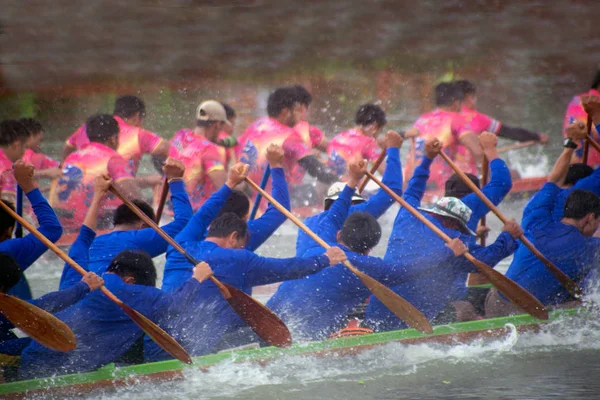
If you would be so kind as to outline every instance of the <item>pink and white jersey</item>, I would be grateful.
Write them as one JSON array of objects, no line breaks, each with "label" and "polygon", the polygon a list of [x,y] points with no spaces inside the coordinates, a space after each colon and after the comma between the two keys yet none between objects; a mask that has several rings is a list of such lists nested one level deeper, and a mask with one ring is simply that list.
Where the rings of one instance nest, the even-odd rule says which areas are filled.
[{"label": "pink and white jersey", "polygon": [[[414,157],[409,157],[409,161],[414,158],[415,165],[406,167],[412,171],[421,161],[424,156],[424,147],[426,140],[433,137],[438,138],[441,142],[445,153],[456,162],[462,165],[469,163],[459,152],[460,137],[473,132],[469,125],[468,125],[464,116],[458,113],[437,109],[431,112],[421,115],[413,125],[419,132],[418,136],[415,140]],[[429,182],[433,183],[439,188],[443,187],[446,180],[453,174],[452,170],[441,158],[437,157],[432,164],[430,169],[431,173]],[[477,173],[476,168],[475,171],[467,169],[465,172]]]},{"label": "pink and white jersey", "polygon": [[239,143],[236,149],[236,156],[239,161],[250,165],[249,177],[256,182],[260,182],[267,165],[266,156],[266,151],[269,145],[273,143],[282,147],[284,151],[284,168],[286,172],[286,178],[289,184],[301,183],[305,172],[302,168],[297,168],[297,161],[306,156],[311,154],[311,148],[293,128],[283,125],[276,120],[268,117],[264,117],[251,124],[239,139]]},{"label": "pink and white jersey", "polygon": [[370,161],[374,161],[378,158],[382,151],[375,138],[370,137],[365,135],[357,129],[350,129],[337,135],[331,140],[327,149],[328,155],[328,163],[330,168],[338,175],[343,175],[346,173],[348,162],[353,158],[357,156]]},{"label": "pink and white jersey", "polygon": [[193,209],[196,210],[216,191],[209,176],[211,172],[224,169],[221,155],[219,152],[219,147],[201,135],[195,134],[191,129],[182,129],[175,134],[171,143],[171,148],[169,156],[181,160],[185,166],[184,178]]},{"label": "pink and white jersey", "polygon": [[[587,115],[581,103],[581,96],[585,94],[592,94],[600,98],[600,92],[594,89],[592,89],[585,93],[575,96],[568,105],[565,115],[563,125],[563,136],[566,137],[566,129],[568,125],[576,121],[580,121],[587,125]],[[600,154],[594,151],[590,151],[588,157],[588,164],[599,166],[600,164]],[[591,132],[591,136],[600,141],[599,133],[596,130],[594,125],[592,125]]]},{"label": "pink and white jersey", "polygon": [[[55,204],[53,208],[60,210],[61,222],[65,228],[75,229],[81,226],[92,199],[94,191],[93,184],[96,177],[102,174],[108,174],[114,182],[134,178],[133,170],[129,162],[114,150],[102,144],[95,142],[91,142],[82,149],[70,154],[63,163],[63,176],[59,180],[56,195],[51,201]],[[122,202],[110,193],[102,204],[102,209],[110,212],[119,206]]]},{"label": "pink and white jersey", "polygon": [[[131,163],[134,172],[136,174],[143,154],[151,154],[161,142],[162,138],[151,132],[127,123],[121,118],[117,116],[113,116],[118,123],[120,131],[119,134],[119,145],[117,152]],[[87,136],[85,123],[67,139],[67,144],[80,150],[90,143],[89,139]]]},{"label": "pink and white jersey", "polygon": [[294,130],[299,134],[302,139],[309,147],[313,148],[318,146],[323,140],[324,134],[318,127],[311,125],[306,121],[300,121],[295,125]]},{"label": "pink and white jersey", "polygon": [[13,171],[13,163],[6,155],[4,151],[0,149],[0,169],[1,189],[2,193],[16,194],[16,189],[17,183]]},{"label": "pink and white jersey", "polygon": [[36,153],[31,149],[27,148],[23,156],[22,160],[34,166],[35,170],[43,170],[51,168],[57,168],[60,164],[59,162],[49,157],[42,153]]}]

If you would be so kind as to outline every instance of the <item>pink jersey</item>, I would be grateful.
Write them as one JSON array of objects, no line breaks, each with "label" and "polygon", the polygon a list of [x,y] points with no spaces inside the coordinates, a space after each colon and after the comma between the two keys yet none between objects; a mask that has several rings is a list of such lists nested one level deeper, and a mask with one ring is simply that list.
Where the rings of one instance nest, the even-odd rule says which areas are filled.
[{"label": "pink jersey", "polygon": [[[218,151],[221,156],[221,160],[226,170],[229,166],[232,161],[233,161],[235,157],[233,148],[228,148],[221,146],[217,145]],[[218,134],[217,140],[222,140],[227,139],[230,135],[223,131]]]},{"label": "pink jersey", "polygon": [[171,144],[172,145],[169,156],[181,160],[186,167],[184,177],[186,183],[186,187],[190,183],[197,182],[193,188],[188,187],[188,191],[193,209],[196,210],[216,191],[209,176],[211,172],[224,169],[222,157],[219,151],[219,147],[201,135],[195,134],[192,130],[186,129],[182,129],[175,134]]},{"label": "pink jersey", "polygon": [[260,182],[267,164],[266,157],[266,152],[269,145],[273,143],[282,146],[284,153],[284,168],[286,172],[286,178],[289,184],[301,183],[305,172],[302,168],[297,168],[297,161],[306,156],[311,154],[311,148],[294,129],[284,125],[271,118],[265,117],[256,121],[246,129],[244,133],[239,139],[239,143],[236,149],[236,156],[239,161],[250,165],[249,177],[256,182]]},{"label": "pink jersey", "polygon": [[15,195],[16,193],[16,187],[17,183],[14,176],[13,169],[13,163],[6,155],[3,150],[0,149],[0,169],[1,189],[2,193],[9,193]]},{"label": "pink jersey", "polygon": [[[151,132],[135,126],[128,124],[120,117],[113,116],[118,123],[120,131],[119,134],[119,146],[117,152],[130,162],[133,168],[134,173],[136,174],[143,154],[151,154],[161,142],[162,138]],[[67,144],[80,150],[89,144],[90,142],[87,136],[85,123],[67,139]]]},{"label": "pink jersey", "polygon": [[49,157],[42,153],[36,153],[31,149],[27,148],[23,156],[22,160],[34,166],[35,170],[43,170],[53,168],[57,168],[60,164],[59,162]]},{"label": "pink jersey", "polygon": [[[415,140],[414,159],[415,165],[409,166],[412,170],[419,164],[424,156],[425,141],[433,137],[438,138],[441,142],[445,153],[452,159],[463,166],[466,161],[459,151],[459,140],[461,136],[472,132],[464,116],[458,113],[437,109],[429,113],[420,116],[414,124],[413,127],[419,131],[419,135]],[[441,158],[437,157],[431,165],[431,177],[429,182],[433,183],[439,188],[443,187],[446,180],[453,174],[452,170]],[[477,173],[477,169],[473,170],[467,169],[465,172]]]},{"label": "pink jersey", "polygon": [[[600,92],[594,89],[592,89],[585,93],[575,96],[568,105],[567,108],[563,124],[563,136],[566,137],[566,129],[568,125],[576,121],[581,121],[585,124],[587,124],[587,114],[581,104],[581,96],[585,94],[592,94],[600,98]],[[590,151],[588,157],[588,164],[595,165],[600,165],[600,154],[595,151]],[[594,125],[592,125],[591,134],[596,140],[600,140],[598,133],[596,130]]]},{"label": "pink jersey", "polygon": [[354,156],[359,156],[370,161],[374,161],[378,158],[382,151],[376,140],[363,134],[358,129],[350,129],[339,134],[334,137],[329,144],[327,150],[329,158],[328,163],[331,169],[340,176],[346,173],[348,163]]},{"label": "pink jersey", "polygon": [[318,128],[310,124],[306,121],[300,121],[295,125],[294,130],[299,134],[302,139],[309,147],[313,148],[318,146],[322,142],[324,137],[324,133]]},{"label": "pink jersey", "polygon": [[[63,163],[63,177],[59,179],[56,196],[51,199],[58,213],[65,228],[76,228],[81,226],[93,196],[93,183],[96,177],[102,174],[108,174],[114,182],[134,178],[133,170],[129,162],[114,150],[100,143],[92,142],[82,149],[70,154]],[[102,209],[109,212],[115,209],[122,202],[112,194],[102,203]]]}]

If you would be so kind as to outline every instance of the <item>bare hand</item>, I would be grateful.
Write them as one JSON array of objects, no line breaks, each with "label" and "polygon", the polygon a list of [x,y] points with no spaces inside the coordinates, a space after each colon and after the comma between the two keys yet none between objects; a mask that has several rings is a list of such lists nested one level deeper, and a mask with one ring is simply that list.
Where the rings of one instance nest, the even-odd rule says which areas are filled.
[{"label": "bare hand", "polygon": [[99,288],[104,285],[104,281],[101,277],[96,274],[92,272],[88,272],[82,277],[82,282],[86,283],[89,287],[91,292]]},{"label": "bare hand", "polygon": [[365,174],[367,170],[367,164],[366,160],[361,159],[358,157],[350,160],[348,167],[348,174],[349,176],[348,185],[352,187],[356,187],[362,178]]},{"label": "bare hand", "polygon": [[180,178],[184,176],[185,169],[185,165],[179,160],[170,157],[167,158],[163,167],[163,171],[165,174],[167,179]]},{"label": "bare hand", "polygon": [[343,262],[347,260],[347,257],[345,253],[341,248],[337,247],[330,247],[326,252],[325,254],[328,258],[331,266]]},{"label": "bare hand", "polygon": [[284,156],[284,152],[281,146],[274,144],[270,144],[267,150],[266,154],[266,158],[271,168],[278,168],[282,167],[283,160]]},{"label": "bare hand", "polygon": [[497,137],[495,134],[488,132],[482,132],[479,136],[479,143],[483,150],[496,148],[497,144]]},{"label": "bare hand", "polygon": [[238,162],[231,167],[228,174],[228,178],[226,184],[232,189],[236,186],[244,181],[247,176],[249,165],[244,163]]},{"label": "bare hand", "polygon": [[591,115],[594,121],[600,121],[600,100],[596,95],[591,94],[589,95],[585,95],[581,96],[581,102],[584,109],[588,115]]},{"label": "bare hand", "polygon": [[450,248],[453,252],[456,257],[460,256],[465,254],[468,250],[467,246],[458,238],[454,238],[445,245]]},{"label": "bare hand", "polygon": [[476,238],[483,239],[487,239],[488,235],[491,230],[489,227],[481,225],[479,225],[476,230]]},{"label": "bare hand", "polygon": [[576,121],[567,126],[566,135],[572,139],[578,141],[576,140],[581,140],[586,138],[587,133],[586,128],[586,124],[580,121]]},{"label": "bare hand", "polygon": [[55,168],[50,168],[43,171],[43,173],[47,178],[54,179],[58,179],[62,177],[63,175],[62,169],[57,167]]},{"label": "bare hand", "polygon": [[540,133],[538,134],[539,138],[539,143],[544,145],[548,143],[549,141],[549,135],[542,133]]},{"label": "bare hand", "polygon": [[33,178],[34,176],[34,169],[33,165],[26,163],[21,160],[19,160],[14,163],[13,168],[14,175],[17,182],[21,187],[26,194],[37,187],[37,186]]},{"label": "bare hand", "polygon": [[94,181],[94,192],[98,194],[99,195],[104,195],[110,188],[112,181],[109,175],[105,174],[96,177]]},{"label": "bare hand", "polygon": [[193,270],[193,278],[197,280],[198,282],[202,282],[208,279],[209,279],[209,277],[213,275],[213,272],[208,263],[204,262],[201,262],[195,266]]},{"label": "bare hand", "polygon": [[504,225],[503,230],[504,231],[509,233],[515,239],[523,235],[524,232],[520,225],[517,223],[515,219],[511,219]]},{"label": "bare hand", "polygon": [[433,159],[441,152],[442,148],[442,143],[436,138],[429,138],[425,143],[425,156],[430,159]]},{"label": "bare hand", "polygon": [[385,141],[387,149],[388,148],[401,148],[402,145],[404,140],[401,135],[397,132],[393,130],[388,130],[385,136]]}]

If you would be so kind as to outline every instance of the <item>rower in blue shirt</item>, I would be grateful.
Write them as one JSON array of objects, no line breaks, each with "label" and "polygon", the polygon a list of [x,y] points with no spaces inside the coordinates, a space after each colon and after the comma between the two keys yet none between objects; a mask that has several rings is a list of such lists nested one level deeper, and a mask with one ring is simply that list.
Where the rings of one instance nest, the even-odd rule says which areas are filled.
[{"label": "rower in blue shirt", "polygon": [[[277,313],[291,330],[295,339],[321,340],[326,338],[346,324],[348,314],[356,306],[365,300],[371,293],[358,277],[340,263],[304,278],[282,283],[266,305]],[[319,227],[315,233],[331,245],[338,245],[345,251],[349,261],[358,269],[375,279],[389,286],[413,279],[425,270],[400,262],[387,262],[379,258],[369,256],[370,251],[377,245],[381,237],[381,227],[373,216],[365,212],[354,212],[347,217],[356,186],[358,185],[364,172],[357,163],[351,162],[349,166],[349,181],[338,198],[320,220]],[[323,249],[312,248],[303,255],[308,256],[319,254]],[[455,245],[463,246],[457,239]]]},{"label": "rower in blue shirt", "polygon": [[[194,258],[205,261],[212,265],[216,277],[221,281],[250,294],[253,286],[263,285],[287,280],[298,279],[317,272],[330,265],[347,260],[344,252],[338,247],[332,247],[323,254],[308,258],[288,258],[282,259],[261,257],[245,249],[248,236],[248,228],[246,222],[233,213],[225,213],[218,217],[211,223],[205,240],[197,242],[186,236],[185,229],[176,239]],[[165,321],[161,321],[171,335],[194,357],[214,352],[223,335],[245,328],[245,324],[229,305],[212,282],[205,282],[186,311]],[[165,279],[174,284],[172,273],[181,283],[190,276],[192,266],[185,259],[177,270],[173,269],[165,271]],[[147,361],[157,361],[171,357],[156,345],[145,340],[145,353]]]},{"label": "rower in blue shirt", "polygon": [[[565,203],[563,217],[560,221],[554,221],[553,212],[557,198],[561,190],[559,186],[568,171],[568,166],[578,141],[585,138],[585,125],[581,122],[577,122],[566,128],[567,137],[563,150],[549,176],[549,180],[531,200],[524,210],[522,222],[526,237],[534,244],[536,248],[574,281],[580,285],[597,263],[598,250],[600,250],[600,238],[592,237],[600,225],[600,198],[593,192],[575,189],[569,195]],[[569,293],[552,275],[540,260],[524,246],[520,246],[506,274],[510,278],[532,294],[545,305],[550,306],[562,304],[571,300]],[[518,309],[493,288],[486,299],[486,316],[493,317],[519,313]]]},{"label": "rower in blue shirt", "polygon": [[[57,352],[44,347],[34,341],[24,350],[21,359],[20,378],[30,379],[57,374],[65,374],[92,371],[118,359],[143,335],[143,331],[125,314],[123,310],[98,290],[87,295],[83,300],[55,315],[70,327],[76,336],[78,345],[76,349],[68,353]],[[103,277],[106,287],[125,303],[151,320],[164,320],[167,316],[176,314],[189,307],[191,301],[201,287],[200,283],[212,274],[210,267],[203,262],[191,268],[189,277],[174,294],[168,294],[155,288],[157,273],[151,258],[144,252],[127,250],[118,254],[110,263]],[[95,236],[94,230],[100,202],[110,185],[109,177],[99,177],[95,183],[95,190],[91,205],[78,237],[74,245],[81,249],[77,261],[82,267],[87,268],[85,250],[88,249]]]},{"label": "rower in blue shirt", "polygon": [[[417,278],[391,288],[431,319],[441,312],[447,304],[455,300],[453,288],[458,274],[475,271],[475,267],[463,257],[455,257],[456,252],[445,246],[443,240],[405,209],[400,209],[395,221],[384,260],[392,262],[403,262],[421,269],[423,273]],[[469,236],[474,236],[474,232],[466,226],[471,216],[471,211],[460,199],[445,196],[430,209],[422,209],[426,217],[453,239],[459,239],[469,245],[469,251],[477,258],[488,265],[493,266],[516,250],[517,244],[514,238],[522,232],[516,221],[510,221],[492,245],[485,247],[477,246]],[[425,143],[425,156],[420,166],[416,168],[413,176],[404,194],[404,199],[415,207],[419,207],[424,193],[429,173],[429,166],[442,147],[438,139],[433,139]],[[377,299],[371,296],[366,315],[368,325],[379,331],[401,329],[407,327]]]},{"label": "rower in blue shirt", "polygon": [[[399,133],[391,130],[387,132],[385,139],[387,148],[386,153],[387,158],[386,163],[386,167],[381,181],[399,195],[402,194],[403,181],[402,180],[402,170],[400,162],[400,149],[403,143],[403,139]],[[352,205],[346,215],[359,211],[367,212],[377,219],[385,213],[395,201],[384,191],[381,188],[378,192],[366,201],[357,193],[353,195],[352,201]],[[345,186],[343,182],[336,182],[329,189],[324,204],[324,211],[319,214],[307,218],[303,221],[307,227],[314,231],[318,230],[322,220],[326,218],[330,208]],[[305,252],[312,248],[320,248],[320,246],[302,230],[299,228],[296,243],[296,256],[303,256]]]},{"label": "rower in blue shirt", "polygon": [[[125,250],[137,250],[144,251],[153,258],[166,252],[168,244],[154,229],[149,227],[134,213],[126,205],[122,204],[115,211],[113,221],[114,228],[110,233],[97,237],[93,242],[89,250],[89,259],[88,268],[99,275],[103,274],[110,262],[116,255]],[[193,213],[183,180],[183,175],[185,168],[181,161],[169,158],[165,162],[163,170],[168,180],[174,212],[174,220],[161,228],[171,236],[174,237],[184,228],[191,218]],[[69,265],[65,265],[60,283],[60,289],[66,289],[78,281],[78,275]],[[153,208],[141,199],[132,201],[149,217],[154,221],[155,217]]]},{"label": "rower in blue shirt", "polygon": [[[242,219],[247,221],[249,216],[250,204],[248,196],[241,191],[233,189],[243,181],[243,176],[239,173],[244,164],[238,163],[229,168],[229,175],[225,184],[207,200],[197,212],[193,215],[192,219],[177,237],[178,243],[184,245],[185,241],[197,242],[204,239],[209,225],[217,217],[228,212],[232,212]],[[247,222],[249,236],[245,246],[245,250],[256,251],[285,221],[286,217],[274,207],[271,204],[260,218]],[[282,162],[284,157],[283,149],[279,145],[271,144],[267,150],[266,157],[271,167],[272,183],[272,196],[287,209],[290,210],[290,200]],[[163,281],[162,289],[169,292],[178,287],[179,281],[177,269],[183,265],[183,271],[187,271],[187,259],[169,245],[167,252],[167,261],[165,265],[165,277]]]},{"label": "rower in blue shirt", "polygon": [[[33,166],[20,160],[14,163],[13,170],[15,178],[30,202],[39,224],[38,230],[53,242],[58,241],[63,233],[62,227],[54,212],[38,188],[36,182],[33,178],[34,170]],[[7,254],[14,258],[23,272],[33,264],[48,248],[33,235],[29,234],[22,238],[11,238],[15,224],[14,218],[4,211],[0,209],[0,253]],[[22,275],[20,281],[7,292],[25,300],[31,300],[31,293],[26,278]],[[15,208],[9,201],[2,200],[12,208]]]}]

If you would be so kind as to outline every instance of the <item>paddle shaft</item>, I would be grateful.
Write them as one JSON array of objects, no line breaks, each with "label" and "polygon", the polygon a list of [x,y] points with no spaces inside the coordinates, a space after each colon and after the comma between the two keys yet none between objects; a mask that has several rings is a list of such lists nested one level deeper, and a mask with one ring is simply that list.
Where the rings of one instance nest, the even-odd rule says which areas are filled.
[{"label": "paddle shaft", "polygon": [[[373,164],[370,170],[370,171],[373,175],[378,169],[386,157],[386,150],[385,148]],[[369,176],[365,176],[363,180],[359,186],[357,190],[359,194],[360,193],[364,190],[369,181]]]},{"label": "paddle shaft", "polygon": [[536,141],[531,140],[533,141],[528,141],[515,144],[502,147],[498,148],[497,151],[498,154],[504,153],[509,151],[528,147],[540,143]]},{"label": "paddle shaft", "polygon": [[[20,185],[17,185],[16,200],[16,211],[18,215],[23,216],[23,191]],[[23,237],[23,227],[20,222],[17,221],[15,229],[15,238],[19,238]]]},{"label": "paddle shaft", "polygon": [[[249,217],[250,221],[254,220],[258,211],[261,202],[262,196],[260,192],[257,192],[257,193],[251,213]],[[261,180],[260,186],[263,190],[266,187],[270,176],[271,169],[269,164],[267,164],[267,165]]]},{"label": "paddle shaft", "polygon": [[[485,186],[488,182],[489,174],[489,160],[488,160],[486,155],[484,153],[482,160],[482,172],[481,187]],[[481,219],[479,224],[483,227],[487,226],[486,225],[486,215],[484,214]],[[486,244],[486,240],[485,235],[482,235],[480,242],[481,246],[485,246]]]},{"label": "paddle shaft", "polygon": [[159,202],[156,213],[156,222],[159,223],[161,218],[169,191],[168,177],[165,177],[164,180],[160,197]]},{"label": "paddle shaft", "polygon": [[586,139],[586,143],[590,143],[593,148],[597,151],[600,152],[600,144],[593,139],[589,133],[588,132]]},{"label": "paddle shaft", "polygon": [[[524,245],[537,257],[541,260],[549,271],[572,295],[577,297],[581,295],[581,290],[568,276],[536,249],[534,245],[522,234],[519,238]],[[505,224],[509,221],[499,210],[467,176],[462,170],[460,170],[448,156],[442,152],[439,154],[461,178],[489,209]]]},{"label": "paddle shaft", "polygon": [[584,143],[583,154],[582,163],[587,165],[588,158],[589,152],[589,148],[590,144],[593,140],[590,135],[591,131],[592,122],[592,118],[590,114],[587,117],[587,127],[586,125],[587,133],[587,141],[586,139]]}]

